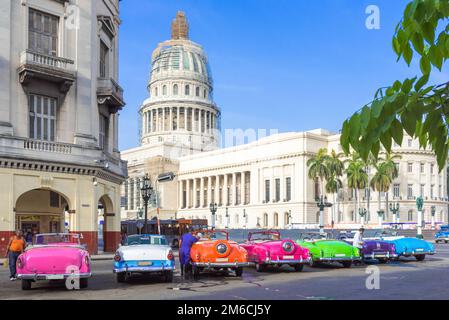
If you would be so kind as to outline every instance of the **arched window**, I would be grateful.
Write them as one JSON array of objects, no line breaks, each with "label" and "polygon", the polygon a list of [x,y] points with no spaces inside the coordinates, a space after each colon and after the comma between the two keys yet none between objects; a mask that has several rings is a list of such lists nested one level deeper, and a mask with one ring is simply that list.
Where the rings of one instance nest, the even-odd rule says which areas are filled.
[{"label": "arched window", "polygon": [[187,85],[185,87],[185,95],[188,95],[186,96],[190,95],[190,87],[191,86]]},{"label": "arched window", "polygon": [[164,85],[162,91],[162,93],[164,96],[167,95],[167,87],[168,86]]},{"label": "arched window", "polygon": [[290,224],[290,219],[289,214],[290,213],[286,212],[284,214],[284,226],[286,226]]},{"label": "arched window", "polygon": [[158,87],[155,87],[154,91],[154,95],[157,96],[158,96]]},{"label": "arched window", "polygon": [[178,86],[176,83],[173,87],[173,95],[178,95]]},{"label": "arched window", "polygon": [[200,88],[198,87],[196,87],[196,97],[199,97],[200,95]]},{"label": "arched window", "polygon": [[268,227],[268,214],[266,213],[264,213],[263,218],[263,225],[264,227]]},{"label": "arched window", "polygon": [[207,91],[208,90],[204,89],[203,95],[206,100],[207,97]]},{"label": "arched window", "polygon": [[274,222],[274,227],[278,228],[277,227],[279,226],[279,222],[278,213],[274,213],[274,220],[273,218]]}]

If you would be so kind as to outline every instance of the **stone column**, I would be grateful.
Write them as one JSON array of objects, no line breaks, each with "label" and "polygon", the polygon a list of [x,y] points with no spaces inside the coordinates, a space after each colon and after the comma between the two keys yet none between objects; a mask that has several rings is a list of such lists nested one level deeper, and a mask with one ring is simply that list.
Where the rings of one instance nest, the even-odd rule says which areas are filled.
[{"label": "stone column", "polygon": [[176,120],[177,124],[176,126],[176,130],[179,130],[180,120],[180,107],[176,107],[177,116]]},{"label": "stone column", "polygon": [[203,207],[204,203],[204,180],[205,178],[203,177],[201,178],[200,179],[200,206],[198,207]]},{"label": "stone column", "polygon": [[178,183],[178,200],[179,198],[178,208],[182,209],[183,207],[184,200],[183,185],[184,181],[182,180],[181,179]]},{"label": "stone column", "polygon": [[195,177],[193,180],[193,202],[192,207],[195,208],[196,208],[197,204],[197,180]]},{"label": "stone column", "polygon": [[242,172],[241,173],[241,182],[240,187],[241,201],[241,205],[245,205],[246,204],[245,197],[245,182],[246,172],[244,171]]},{"label": "stone column", "polygon": [[187,132],[188,125],[187,127],[188,121],[187,113],[187,109],[185,106],[184,109],[184,128]]},{"label": "stone column", "polygon": [[169,131],[173,131],[173,107],[170,107],[169,125],[169,129],[170,127]]},{"label": "stone column", "polygon": [[190,179],[187,179],[186,182],[186,208],[190,208]]},{"label": "stone column", "polygon": [[228,200],[228,174],[226,174],[224,175],[223,192],[223,204],[224,206],[228,206],[229,205]]},{"label": "stone column", "polygon": [[232,176],[232,192],[231,205],[236,205],[237,201],[237,191],[236,193],[237,185],[237,177],[236,173],[233,173]]},{"label": "stone column", "polygon": [[166,119],[165,114],[166,116],[165,112],[166,108],[164,106],[162,109],[162,131],[165,131],[165,117]]},{"label": "stone column", "polygon": [[212,203],[212,176],[210,176],[206,179],[208,179],[207,194],[207,199],[206,206],[211,203]]},{"label": "stone column", "polygon": [[0,91],[0,134],[13,135],[13,131],[11,115],[11,85],[14,81],[11,81],[11,62],[11,37],[12,33],[11,9],[13,1],[2,1],[0,4],[0,43],[2,44],[0,47],[0,56],[4,61],[0,65],[0,84],[1,82]]},{"label": "stone column", "polygon": [[219,202],[219,198],[220,196],[219,197],[220,188],[219,190],[220,184],[220,176],[218,175],[214,178],[216,178],[215,183],[215,201],[217,204],[218,206]]}]

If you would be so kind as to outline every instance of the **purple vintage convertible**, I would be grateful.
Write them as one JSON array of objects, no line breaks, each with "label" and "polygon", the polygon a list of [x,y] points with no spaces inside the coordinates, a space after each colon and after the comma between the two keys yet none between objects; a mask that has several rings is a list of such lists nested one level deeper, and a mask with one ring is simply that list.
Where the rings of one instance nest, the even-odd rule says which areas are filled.
[{"label": "purple vintage convertible", "polygon": [[[398,255],[396,254],[396,250],[395,245],[390,242],[379,240],[367,239],[363,241],[363,247],[360,251],[360,255],[362,256],[363,260],[372,260],[377,259],[381,263],[387,263],[391,259],[397,259]],[[341,233],[340,239],[352,244],[353,239],[355,232],[349,232],[345,233]]]}]

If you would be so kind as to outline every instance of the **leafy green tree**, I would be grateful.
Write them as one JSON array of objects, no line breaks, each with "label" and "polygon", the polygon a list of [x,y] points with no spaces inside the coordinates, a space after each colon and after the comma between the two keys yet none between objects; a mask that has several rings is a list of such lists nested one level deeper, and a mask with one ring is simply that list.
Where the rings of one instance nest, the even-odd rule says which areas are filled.
[{"label": "leafy green tree", "polygon": [[344,162],[340,159],[345,154],[338,153],[334,150],[332,150],[328,158],[327,165],[330,175],[327,180],[326,187],[326,193],[332,193],[333,197],[333,202],[334,206],[332,208],[332,222],[335,218],[335,205],[337,202],[337,213],[339,210],[339,199],[338,192],[343,188],[343,184],[340,178],[341,178],[344,172]]},{"label": "leafy green tree", "polygon": [[413,0],[407,5],[402,18],[396,28],[392,44],[399,61],[401,57],[409,66],[414,59],[419,60],[421,74],[409,79],[395,81],[393,85],[378,89],[372,102],[366,105],[343,123],[341,138],[341,144],[345,153],[349,154],[352,147],[363,159],[367,161],[370,151],[377,159],[381,143],[390,154],[393,139],[397,144],[402,144],[404,131],[411,136],[418,139],[422,148],[430,147],[436,153],[439,169],[443,170],[447,161],[449,146],[448,134],[449,126],[449,82],[433,85],[428,85],[430,75],[433,69],[442,70],[445,62],[449,57],[449,0]]},{"label": "leafy green tree", "polygon": [[320,190],[322,196],[324,193],[324,184],[325,180],[329,178],[330,174],[330,171],[327,165],[329,158],[326,148],[322,148],[318,150],[317,154],[310,158],[307,162],[308,170],[308,174],[309,178],[315,181],[319,180],[320,184]]},{"label": "leafy green tree", "polygon": [[376,172],[370,181],[370,185],[373,190],[378,192],[378,207],[380,211],[381,205],[381,193],[383,192],[387,193],[389,191],[391,184],[393,180],[393,174],[389,162],[381,162],[374,165]]},{"label": "leafy green tree", "polygon": [[365,170],[366,166],[364,162],[359,158],[358,154],[353,154],[351,159],[347,160],[348,165],[345,171],[347,179],[348,188],[351,188],[357,194],[354,198],[354,214],[357,215],[360,203],[360,190],[364,190],[368,184],[368,176]]}]

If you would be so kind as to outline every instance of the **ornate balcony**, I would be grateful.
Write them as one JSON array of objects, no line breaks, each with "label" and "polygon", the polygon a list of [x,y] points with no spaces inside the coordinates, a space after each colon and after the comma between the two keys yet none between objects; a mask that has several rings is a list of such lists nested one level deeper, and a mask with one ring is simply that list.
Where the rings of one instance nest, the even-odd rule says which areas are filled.
[{"label": "ornate balcony", "polygon": [[34,80],[32,79],[45,80],[57,84],[60,92],[64,94],[67,93],[75,80],[76,76],[74,62],[75,61],[64,58],[47,55],[27,50],[22,52],[20,58],[20,65],[18,69],[20,83],[25,86],[29,85]]},{"label": "ornate balcony", "polygon": [[123,100],[123,89],[111,78],[98,78],[97,83],[97,100],[98,104],[102,105],[106,105],[111,113],[117,113],[126,104]]}]

